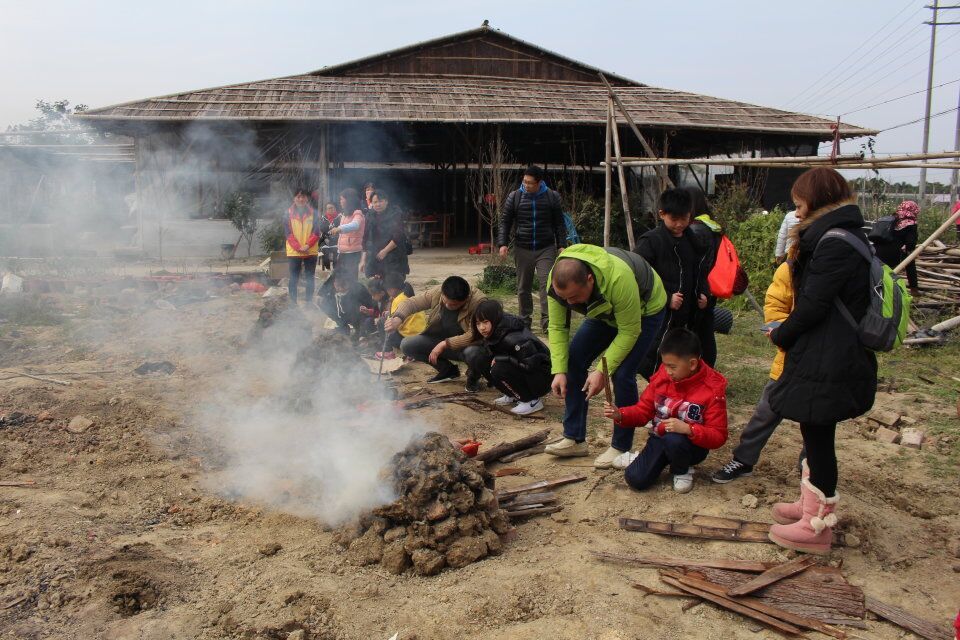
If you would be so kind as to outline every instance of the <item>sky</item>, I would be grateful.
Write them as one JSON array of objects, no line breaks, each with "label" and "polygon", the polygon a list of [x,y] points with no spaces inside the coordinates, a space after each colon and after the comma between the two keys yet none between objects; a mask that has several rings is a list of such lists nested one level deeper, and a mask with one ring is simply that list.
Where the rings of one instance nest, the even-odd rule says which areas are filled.
[{"label": "sky", "polygon": [[[801,2],[737,0],[676,0],[669,2],[607,0],[524,3],[495,0],[443,2],[421,0],[345,2],[171,0],[161,3],[97,0],[87,2],[0,0],[0,130],[33,118],[35,101],[64,99],[97,107],[170,93],[300,73],[478,26],[486,19],[495,28],[558,53],[647,84],[827,116],[879,130],[923,118],[931,27],[922,23],[932,19],[927,0],[805,0]],[[933,90],[932,113],[948,112],[932,120],[929,149],[953,149],[960,78],[960,26],[938,27],[934,85],[946,84]],[[880,133],[875,148],[878,153],[919,152],[922,144],[922,122]],[[886,171],[888,179],[916,181],[920,170]],[[960,10],[942,11],[940,20],[960,22]],[[950,181],[947,171],[930,171],[927,180]],[[857,152],[863,140],[844,143],[843,152]]]}]

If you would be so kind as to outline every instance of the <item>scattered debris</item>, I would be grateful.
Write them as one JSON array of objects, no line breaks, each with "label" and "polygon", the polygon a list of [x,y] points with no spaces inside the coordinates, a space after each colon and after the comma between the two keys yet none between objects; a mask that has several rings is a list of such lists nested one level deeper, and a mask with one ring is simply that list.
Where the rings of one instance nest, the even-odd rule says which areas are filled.
[{"label": "scattered debris", "polygon": [[342,546],[347,548],[349,556],[359,564],[379,564],[393,573],[400,574],[410,569],[419,575],[433,575],[446,568],[460,568],[501,551],[501,536],[511,530],[507,514],[501,510],[497,497],[493,492],[494,478],[484,465],[467,457],[444,436],[438,433],[428,433],[412,440],[405,449],[394,456],[386,473],[399,498],[393,502],[377,509],[337,531],[335,539]]},{"label": "scattered debris", "polygon": [[81,415],[77,416],[74,416],[66,427],[66,430],[71,433],[77,434],[81,434],[94,425],[96,422]]},{"label": "scattered debris", "polygon": [[879,427],[874,434],[877,441],[888,444],[899,444],[901,439],[901,434],[897,431],[883,427]]},{"label": "scattered debris", "polygon": [[176,370],[176,366],[168,361],[161,361],[157,362],[145,362],[133,370],[135,374],[142,375],[147,375],[153,373],[159,373],[167,375],[171,374]]},{"label": "scattered debris", "polygon": [[9,374],[7,378],[24,377],[43,382],[51,383],[62,386],[72,386],[71,382],[41,376],[21,371],[5,370],[1,372],[6,375]]},{"label": "scattered debris", "polygon": [[925,434],[923,431],[915,428],[906,428],[901,431],[901,446],[917,449],[921,450]]},{"label": "scattered debris", "polygon": [[15,427],[20,426],[37,421],[35,417],[21,412],[16,411],[5,415],[0,416],[0,428],[7,427]]},{"label": "scattered debris", "polygon": [[[770,523],[755,522],[701,515],[694,515],[692,524],[661,522],[627,518],[619,518],[619,525],[624,530],[670,536],[745,542],[772,543],[768,537]],[[834,531],[834,546],[847,546],[844,532]]]},{"label": "scattered debris", "polygon": [[543,442],[549,435],[551,429],[545,429],[531,435],[512,442],[500,444],[476,455],[476,459],[482,462],[486,462],[498,460],[505,456],[527,449]]},{"label": "scattered debris", "polygon": [[951,640],[952,636],[946,624],[942,626],[915,616],[908,612],[868,596],[865,600],[866,608],[876,615],[904,629],[929,640]]},{"label": "scattered debris", "polygon": [[785,563],[769,569],[750,580],[727,590],[727,596],[741,596],[749,594],[776,582],[801,572],[810,566],[816,563],[816,558],[808,555],[801,555]]},{"label": "scattered debris", "polygon": [[866,417],[870,421],[877,423],[879,426],[886,427],[890,429],[894,429],[900,425],[902,417],[901,415],[893,412],[877,409],[870,412]]},{"label": "scattered debris", "polygon": [[271,542],[263,545],[258,548],[258,552],[262,555],[267,557],[275,555],[282,549],[282,545],[275,542]]}]

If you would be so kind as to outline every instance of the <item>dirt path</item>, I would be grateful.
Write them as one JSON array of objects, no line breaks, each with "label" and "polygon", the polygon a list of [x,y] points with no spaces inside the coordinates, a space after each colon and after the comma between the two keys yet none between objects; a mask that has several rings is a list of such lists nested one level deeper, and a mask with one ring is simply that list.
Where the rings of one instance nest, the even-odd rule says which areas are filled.
[{"label": "dirt path", "polygon": [[[589,480],[559,489],[563,512],[517,524],[517,536],[500,555],[436,577],[394,576],[381,567],[353,567],[321,522],[264,509],[211,491],[206,463],[216,456],[186,423],[193,402],[238,361],[238,349],[257,316],[262,301],[249,293],[225,293],[178,309],[175,323],[153,306],[115,298],[92,306],[89,298],[62,296],[58,304],[78,314],[69,327],[17,327],[18,335],[3,344],[3,365],[39,371],[115,371],[69,378],[71,387],[22,378],[0,380],[0,415],[52,413],[53,421],[0,427],[0,481],[33,480],[34,486],[0,488],[0,638],[341,638],[345,639],[432,638],[738,638],[773,637],[738,617],[702,604],[683,614],[676,599],[642,598],[630,583],[657,584],[655,571],[599,563],[590,558],[590,549],[701,558],[786,559],[774,545],[670,539],[619,530],[618,516],[687,522],[696,513],[767,521],[769,503],[794,497],[798,431],[787,425],[774,437],[753,477],[723,486],[710,483],[707,475],[727,459],[729,448],[713,455],[698,469],[694,492],[678,497],[665,479],[645,494],[628,490],[617,473],[594,472],[590,457],[563,461],[540,455],[514,462],[525,474],[499,480],[503,487],[578,472]],[[843,530],[860,538],[860,547],[838,550],[832,555],[852,581],[870,594],[934,619],[951,620],[959,602],[960,493],[955,481],[930,476],[922,454],[865,440],[853,424],[839,430]],[[427,426],[455,438],[475,435],[489,446],[550,425],[559,434],[560,404],[549,398],[543,422],[526,421],[452,405],[416,410]],[[420,258],[415,286],[483,263],[468,256],[455,262]],[[916,398],[881,393],[877,403],[917,417],[934,415],[943,408]],[[172,375],[133,376],[131,370],[146,360],[168,360],[178,367]],[[418,388],[429,371],[416,364],[396,373],[401,390]],[[590,441],[593,454],[603,450],[610,432],[594,407]],[[892,625],[870,622],[870,638],[901,638]],[[96,424],[80,434],[63,428],[72,416],[85,415]],[[759,498],[759,509],[744,509],[740,500],[747,492]]]}]

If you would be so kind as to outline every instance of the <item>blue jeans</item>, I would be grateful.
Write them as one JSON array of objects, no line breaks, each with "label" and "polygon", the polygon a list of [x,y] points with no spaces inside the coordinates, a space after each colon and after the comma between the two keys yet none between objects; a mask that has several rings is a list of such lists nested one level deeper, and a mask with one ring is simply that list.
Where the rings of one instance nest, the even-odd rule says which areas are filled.
[{"label": "blue jeans", "polygon": [[666,433],[663,437],[650,436],[645,446],[638,456],[625,470],[625,480],[633,489],[643,490],[654,484],[664,469],[669,465],[673,475],[688,473],[690,466],[701,463],[707,456],[708,450],[693,444],[686,434]]},{"label": "blue jeans", "polygon": [[298,282],[303,271],[304,277],[305,300],[308,304],[312,301],[314,292],[315,282],[315,273],[318,259],[316,255],[304,258],[296,257],[288,257],[289,272],[288,287],[289,299],[296,304],[298,297]]},{"label": "blue jeans", "polygon": [[[590,365],[603,353],[617,335],[618,329],[596,319],[586,319],[571,340],[569,347],[566,400],[563,420],[564,436],[579,442],[585,441],[588,402],[582,389],[585,383]],[[652,346],[665,316],[665,310],[654,315],[643,317],[641,323],[641,333],[632,349],[614,373],[612,379],[615,404],[619,407],[631,406],[638,402],[639,396],[636,378],[639,366],[647,352]],[[634,429],[614,426],[611,446],[621,451],[629,451],[633,444]]]}]

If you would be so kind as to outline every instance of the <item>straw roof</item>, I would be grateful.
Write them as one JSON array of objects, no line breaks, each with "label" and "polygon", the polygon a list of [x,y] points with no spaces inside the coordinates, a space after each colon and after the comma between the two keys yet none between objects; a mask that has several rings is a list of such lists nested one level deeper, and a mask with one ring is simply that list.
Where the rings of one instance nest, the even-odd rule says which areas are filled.
[{"label": "straw roof", "polygon": [[[234,120],[239,121],[486,123],[532,123],[566,125],[605,125],[608,94],[594,68],[541,49],[497,31],[481,28],[305,74],[173,94],[86,111],[80,118],[90,121],[157,122]],[[834,122],[822,118],[690,93],[647,86],[610,74],[620,98],[638,126],[801,135],[832,139]],[[506,76],[528,57],[531,62],[522,69],[536,69],[532,73],[549,74],[549,79],[534,81]],[[484,73],[463,75],[465,51],[480,52],[475,68]],[[840,127],[843,138],[868,135],[876,132],[845,124]],[[505,52],[512,45],[513,60],[503,53],[498,66],[486,51],[493,46]],[[454,47],[461,47],[459,56],[448,55]],[[444,68],[460,75],[442,74]],[[506,73],[498,77],[488,74],[502,71]]]}]

